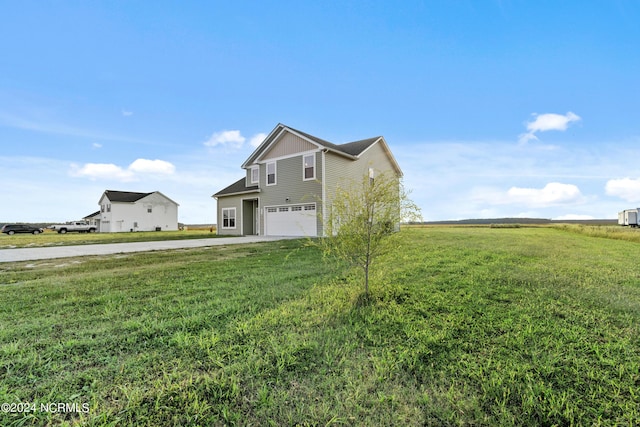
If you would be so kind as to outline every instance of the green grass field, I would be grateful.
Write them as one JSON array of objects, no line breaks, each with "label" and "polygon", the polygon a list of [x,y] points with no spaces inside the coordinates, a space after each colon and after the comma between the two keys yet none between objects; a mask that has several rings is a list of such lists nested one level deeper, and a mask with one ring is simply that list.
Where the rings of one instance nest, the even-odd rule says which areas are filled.
[{"label": "green grass field", "polygon": [[[398,250],[376,264],[386,277],[373,276],[370,300],[362,300],[358,275],[320,262],[317,250],[295,241],[29,263],[0,264],[0,384],[0,425],[178,426],[197,425],[532,425],[640,425],[640,244],[551,228],[435,228],[403,230]],[[58,403],[68,404],[63,411],[48,411]]]},{"label": "green grass field", "polygon": [[113,243],[119,243],[149,241],[172,240],[193,239],[219,237],[215,233],[215,229],[204,228],[202,229],[193,229],[182,231],[139,232],[119,233],[75,233],[59,234],[55,231],[47,230],[44,233],[36,235],[28,234],[17,234],[10,236],[4,234],[0,234],[0,249],[57,246]]}]

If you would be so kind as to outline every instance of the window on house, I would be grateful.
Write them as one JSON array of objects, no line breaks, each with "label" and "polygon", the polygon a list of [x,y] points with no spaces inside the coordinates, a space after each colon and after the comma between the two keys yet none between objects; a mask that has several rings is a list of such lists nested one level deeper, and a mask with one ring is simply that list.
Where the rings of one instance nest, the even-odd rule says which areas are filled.
[{"label": "window on house", "polygon": [[103,203],[101,206],[101,212],[105,212],[105,206]]},{"label": "window on house", "polygon": [[271,163],[267,163],[266,167],[267,175],[267,185],[275,185],[276,183],[276,164],[277,163],[273,162]]},{"label": "window on house", "polygon": [[148,213],[152,213],[152,207],[148,207],[147,210]]},{"label": "window on house", "polygon": [[111,204],[107,204],[106,206],[107,208],[107,212],[111,212]]},{"label": "window on house", "polygon": [[259,183],[259,167],[257,166],[251,168],[251,183],[254,184],[255,184]]},{"label": "window on house", "polygon": [[303,174],[304,180],[308,180],[315,179],[315,154],[312,154],[303,156]]},{"label": "window on house", "polygon": [[223,208],[222,211],[222,218],[223,216],[222,224],[222,228],[225,229],[235,229],[236,227],[235,222],[236,224],[236,208]]}]

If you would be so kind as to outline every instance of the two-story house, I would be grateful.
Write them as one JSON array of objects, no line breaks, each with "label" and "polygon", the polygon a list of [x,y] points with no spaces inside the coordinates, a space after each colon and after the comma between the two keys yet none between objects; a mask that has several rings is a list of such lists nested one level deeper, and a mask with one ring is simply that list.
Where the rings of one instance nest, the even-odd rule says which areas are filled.
[{"label": "two-story house", "polygon": [[279,123],[274,129],[241,166],[245,171],[244,177],[213,195],[217,200],[217,234],[232,235],[315,236],[323,235],[323,209],[328,209],[334,189],[342,182],[357,180],[383,172],[391,171],[400,177],[403,173],[382,136],[341,144],[334,144]]},{"label": "two-story house", "polygon": [[158,191],[147,193],[106,190],[99,200],[100,210],[89,217],[98,223],[100,232],[162,231],[178,230],[178,204]]}]

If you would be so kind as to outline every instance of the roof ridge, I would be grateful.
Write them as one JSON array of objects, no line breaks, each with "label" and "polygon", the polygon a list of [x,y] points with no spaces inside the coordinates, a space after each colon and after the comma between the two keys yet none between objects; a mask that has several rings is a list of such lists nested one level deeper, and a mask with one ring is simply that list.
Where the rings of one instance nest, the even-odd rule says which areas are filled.
[{"label": "roof ridge", "polygon": [[219,191],[212,196],[213,197],[235,194],[251,192],[259,191],[259,187],[257,184],[248,186],[246,184],[246,176],[245,178],[241,178],[235,182]]},{"label": "roof ridge", "polygon": [[282,126],[313,140],[316,142],[320,143],[322,145],[326,145],[337,146],[337,144],[331,142],[318,137],[291,127],[283,124]]},{"label": "roof ridge", "polygon": [[152,194],[157,191],[144,193],[142,192],[122,191],[116,190],[105,190],[104,194],[113,202],[134,202]]},{"label": "roof ridge", "polygon": [[[381,138],[383,136],[377,136],[354,141],[339,144],[333,143],[299,130],[283,124],[281,123],[280,125],[304,136],[328,148],[332,148],[333,149],[349,155],[358,155],[374,142]],[[355,147],[362,148],[359,150],[344,150],[344,148],[350,148]]]}]

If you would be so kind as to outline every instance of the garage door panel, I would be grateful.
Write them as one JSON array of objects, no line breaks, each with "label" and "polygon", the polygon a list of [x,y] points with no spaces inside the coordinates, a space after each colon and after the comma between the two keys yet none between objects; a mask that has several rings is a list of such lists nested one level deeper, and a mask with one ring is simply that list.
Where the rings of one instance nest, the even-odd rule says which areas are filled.
[{"label": "garage door panel", "polygon": [[317,236],[317,230],[315,205],[290,205],[292,206],[266,207],[266,234],[274,236]]}]

